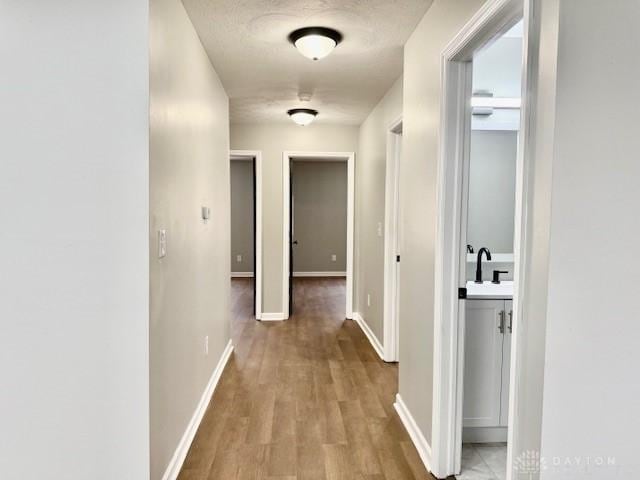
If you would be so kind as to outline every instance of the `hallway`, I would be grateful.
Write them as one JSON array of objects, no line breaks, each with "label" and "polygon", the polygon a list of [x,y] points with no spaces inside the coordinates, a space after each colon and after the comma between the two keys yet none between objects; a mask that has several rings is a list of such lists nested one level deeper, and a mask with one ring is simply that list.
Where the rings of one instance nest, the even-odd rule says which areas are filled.
[{"label": "hallway", "polygon": [[343,320],[345,283],[343,279],[295,279],[296,315],[284,322],[257,322],[252,319],[252,285],[250,279],[234,279],[232,283],[233,335],[235,351],[224,372],[185,462],[179,478],[184,480],[245,479],[369,479],[373,480],[430,479],[393,407],[394,396],[397,390],[397,365],[385,364],[377,356],[356,323]]}]

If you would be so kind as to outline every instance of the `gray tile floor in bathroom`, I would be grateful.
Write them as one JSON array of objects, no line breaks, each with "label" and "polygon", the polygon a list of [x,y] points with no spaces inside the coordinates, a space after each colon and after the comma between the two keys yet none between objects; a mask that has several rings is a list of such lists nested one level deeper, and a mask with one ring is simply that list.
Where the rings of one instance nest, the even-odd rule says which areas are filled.
[{"label": "gray tile floor in bathroom", "polygon": [[456,476],[456,480],[506,480],[506,461],[507,447],[506,443],[495,444],[474,444],[464,443],[462,451],[461,474]]}]

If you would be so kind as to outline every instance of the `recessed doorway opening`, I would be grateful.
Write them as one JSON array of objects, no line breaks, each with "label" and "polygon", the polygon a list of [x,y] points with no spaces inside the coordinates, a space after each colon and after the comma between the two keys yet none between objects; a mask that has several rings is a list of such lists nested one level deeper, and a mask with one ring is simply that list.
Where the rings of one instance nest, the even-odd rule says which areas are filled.
[{"label": "recessed doorway opening", "polygon": [[296,312],[295,291],[296,279],[311,278],[343,277],[345,281],[345,318],[352,319],[353,285],[354,187],[354,163],[355,157],[353,152],[283,152],[283,159],[283,286],[283,307],[286,319]]},{"label": "recessed doorway opening", "polygon": [[262,212],[261,191],[262,163],[261,152],[233,150],[230,154],[230,182],[231,210],[230,214],[231,236],[231,271],[232,291],[234,302],[243,304],[233,306],[238,310],[237,315],[246,315],[247,303],[246,298],[248,294],[252,293],[252,299],[248,307],[252,316],[260,321],[262,314]]},{"label": "recessed doorway opening", "polygon": [[384,270],[383,352],[384,360],[388,362],[397,362],[399,358],[399,305],[400,285],[399,281],[401,260],[400,247],[400,176],[403,126],[401,117],[390,124],[387,133],[387,150],[385,176],[385,205]]},{"label": "recessed doorway opening", "polygon": [[460,479],[513,478],[514,451],[518,451],[523,419],[519,415],[517,391],[526,380],[519,375],[520,301],[522,280],[527,272],[520,253],[527,243],[527,177],[530,167],[527,151],[534,134],[526,128],[533,113],[528,92],[534,91],[535,62],[528,55],[530,5],[522,0],[489,0],[445,49],[442,56],[442,97],[440,151],[438,174],[438,214],[436,264],[432,456],[432,472],[440,479],[454,474]]}]

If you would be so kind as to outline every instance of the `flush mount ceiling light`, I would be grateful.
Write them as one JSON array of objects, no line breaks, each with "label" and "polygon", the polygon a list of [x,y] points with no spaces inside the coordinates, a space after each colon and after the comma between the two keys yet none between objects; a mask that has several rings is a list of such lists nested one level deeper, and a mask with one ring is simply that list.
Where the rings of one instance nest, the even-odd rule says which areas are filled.
[{"label": "flush mount ceiling light", "polygon": [[305,27],[294,31],[289,35],[289,39],[302,55],[313,60],[318,60],[325,57],[330,54],[333,50],[342,40],[342,35],[336,30],[324,27]]},{"label": "flush mount ceiling light", "polygon": [[304,108],[288,109],[287,113],[294,122],[299,125],[304,126],[309,125],[315,118],[318,114],[318,111],[312,109]]}]

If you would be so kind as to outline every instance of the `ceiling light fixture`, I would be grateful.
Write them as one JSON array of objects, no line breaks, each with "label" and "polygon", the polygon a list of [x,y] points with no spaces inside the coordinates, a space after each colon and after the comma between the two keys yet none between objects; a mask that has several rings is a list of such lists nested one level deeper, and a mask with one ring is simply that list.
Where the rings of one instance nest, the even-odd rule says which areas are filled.
[{"label": "ceiling light fixture", "polygon": [[305,27],[294,31],[289,35],[289,39],[302,55],[313,60],[318,60],[325,57],[330,54],[333,50],[342,40],[342,34],[336,30],[324,27]]},{"label": "ceiling light fixture", "polygon": [[288,109],[287,113],[294,122],[299,125],[304,126],[309,125],[315,118],[318,114],[318,111],[312,109],[304,108]]}]

